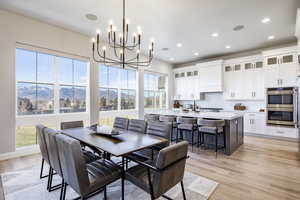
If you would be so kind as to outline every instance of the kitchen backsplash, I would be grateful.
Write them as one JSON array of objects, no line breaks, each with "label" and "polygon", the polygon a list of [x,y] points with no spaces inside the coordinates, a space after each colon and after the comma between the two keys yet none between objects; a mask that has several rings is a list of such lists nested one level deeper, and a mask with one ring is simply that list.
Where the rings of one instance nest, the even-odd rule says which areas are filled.
[{"label": "kitchen backsplash", "polygon": [[[234,105],[238,103],[241,103],[247,107],[247,110],[245,111],[251,111],[255,112],[260,110],[258,109],[264,109],[266,106],[265,101],[244,101],[246,100],[240,101],[232,101],[224,100],[223,95],[223,93],[206,93],[205,96],[205,100],[197,101],[196,102],[197,105],[204,108],[222,108],[226,111],[230,111],[234,110]],[[193,101],[180,101],[180,104],[193,104]]]}]

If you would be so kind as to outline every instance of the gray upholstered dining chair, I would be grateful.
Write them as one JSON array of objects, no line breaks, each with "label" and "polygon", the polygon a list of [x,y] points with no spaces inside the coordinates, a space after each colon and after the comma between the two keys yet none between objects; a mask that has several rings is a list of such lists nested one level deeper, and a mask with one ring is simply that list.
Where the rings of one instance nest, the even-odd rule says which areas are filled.
[{"label": "gray upholstered dining chair", "polygon": [[171,125],[160,122],[156,122],[152,121],[147,123],[147,127],[146,134],[152,135],[164,138],[168,140],[166,143],[156,145],[150,148],[143,149],[139,151],[133,152],[130,156],[129,154],[128,158],[134,160],[140,159],[138,160],[145,160],[150,159],[152,160],[156,158],[158,154],[158,151],[165,147],[169,146],[170,142]]},{"label": "gray upholstered dining chair", "polygon": [[148,122],[155,122],[159,121],[159,115],[155,114],[145,114],[144,119]]},{"label": "gray upholstered dining chair", "polygon": [[[197,118],[189,117],[178,117],[177,120],[178,125],[177,128],[176,142],[178,142],[179,138],[179,133],[182,140],[183,138],[183,134],[185,133],[189,133],[192,135],[191,142],[193,148],[194,144],[198,144],[199,146],[200,140],[200,136],[197,129],[198,128],[197,123]],[[198,133],[198,138],[197,142],[194,142],[194,134],[197,133]]]},{"label": "gray upholstered dining chair", "polygon": [[74,128],[79,128],[84,127],[84,123],[81,119],[81,121],[74,121],[62,122],[61,125],[61,130],[69,129]]},{"label": "gray upholstered dining chair", "polygon": [[49,158],[51,165],[50,170],[48,183],[50,188],[52,188],[52,183],[54,172],[54,171],[60,176],[62,180],[62,184],[57,186],[61,188],[60,200],[61,198],[62,200],[63,193],[63,189],[62,185],[64,184],[63,175],[62,173],[60,161],[58,151],[56,140],[56,135],[60,133],[59,132],[53,129],[49,128],[45,128],[44,131],[44,135],[46,143],[47,146],[49,150],[48,151]]},{"label": "gray upholstered dining chair", "polygon": [[129,122],[128,130],[131,131],[139,133],[145,134],[147,125],[146,121],[142,120],[134,119],[130,119]]},{"label": "gray upholstered dining chair", "polygon": [[174,141],[174,129],[178,128],[177,127],[177,118],[176,116],[166,115],[160,115],[159,117],[159,121],[164,123],[172,125],[171,126],[171,141]]},{"label": "gray upholstered dining chair", "polygon": [[[65,135],[59,133],[56,138],[61,166],[62,171],[64,178],[65,183],[63,187],[64,189],[64,195],[63,199],[65,199],[65,195],[68,184],[73,190],[79,194],[81,199],[86,199],[100,191],[104,188],[104,199],[108,199],[107,198],[106,186],[111,183],[117,180],[121,177],[121,170],[119,166],[109,160],[101,159],[88,164],[86,164],[79,141]],[[122,180],[122,195],[123,193],[124,189]]]},{"label": "gray upholstered dining chair", "polygon": [[[42,157],[42,161],[40,175],[40,179],[48,177],[48,175],[44,176],[43,177],[44,166],[45,162],[50,166],[49,158],[46,143],[44,136],[44,130],[46,127],[42,125],[36,125],[36,133],[38,142]],[[48,187],[47,188],[48,190]]]},{"label": "gray upholstered dining chair", "polygon": [[113,128],[118,129],[122,129],[127,130],[128,128],[129,120],[128,118],[116,117],[114,121]]},{"label": "gray upholstered dining chair", "polygon": [[[84,127],[84,123],[81,119],[81,121],[75,121],[61,122],[61,130],[69,129],[74,128],[82,128]],[[87,145],[91,151],[92,150],[95,154],[96,153],[100,156],[104,155],[102,154],[104,153],[100,150],[94,147],[87,144],[85,144],[81,143],[81,145],[84,149]],[[88,154],[89,153],[91,157],[93,155],[88,151],[84,150],[84,154]]]},{"label": "gray upholstered dining chair", "polygon": [[[198,122],[199,130],[199,134],[200,134],[202,138],[201,140],[202,142],[200,143],[205,143],[205,134],[212,135],[215,137],[215,151],[217,156],[218,149],[225,149],[226,147],[226,135],[224,131],[225,121],[223,120],[202,119],[199,119]],[[221,134],[223,134],[223,146],[219,147],[219,143],[218,139]]]},{"label": "gray upholstered dining chair", "polygon": [[139,165],[133,167],[128,169],[125,174],[125,179],[144,190],[146,192],[150,194],[152,200],[156,199],[162,196],[167,199],[171,199],[164,195],[168,191],[179,183],[181,183],[181,187],[184,200],[186,199],[183,182],[186,161],[187,157],[188,147],[188,142],[184,141],[165,148],[160,151],[156,160],[154,161],[149,161],[145,162],[137,161]]}]

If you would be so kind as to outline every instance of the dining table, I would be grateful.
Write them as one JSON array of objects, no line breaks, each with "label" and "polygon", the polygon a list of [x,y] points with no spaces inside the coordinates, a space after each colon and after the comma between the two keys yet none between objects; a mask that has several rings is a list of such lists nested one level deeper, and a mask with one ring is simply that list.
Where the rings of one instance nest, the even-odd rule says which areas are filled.
[{"label": "dining table", "polygon": [[114,156],[120,157],[121,156],[125,156],[129,154],[143,149],[152,147],[156,145],[168,142],[168,140],[164,138],[152,135],[125,130],[118,130],[119,134],[117,135],[108,135],[97,133],[89,128],[74,128],[70,129],[66,129],[61,131],[61,133],[68,136],[80,141],[81,142],[94,147],[110,154]]}]

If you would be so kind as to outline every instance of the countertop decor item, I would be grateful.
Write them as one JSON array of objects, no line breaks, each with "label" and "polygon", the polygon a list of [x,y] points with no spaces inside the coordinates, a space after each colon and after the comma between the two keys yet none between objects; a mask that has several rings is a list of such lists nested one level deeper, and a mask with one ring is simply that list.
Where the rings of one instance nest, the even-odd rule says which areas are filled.
[{"label": "countertop decor item", "polygon": [[234,110],[243,110],[241,111],[246,110],[246,106],[245,106],[240,103],[234,105]]},{"label": "countertop decor item", "polygon": [[100,33],[101,35],[101,39],[104,39],[104,33],[101,34],[101,30],[97,30],[96,39],[94,37],[92,40],[93,44],[92,45],[93,57],[94,61],[100,63],[110,65],[118,65],[123,67],[123,68],[127,67],[136,68],[139,66],[148,67],[152,61],[154,53],[154,40],[152,40],[149,46],[149,54],[146,60],[140,60],[141,42],[141,38],[142,32],[140,27],[138,27],[137,34],[134,32],[132,38],[129,39],[129,21],[126,17],[125,13],[126,9],[125,4],[125,0],[123,0],[123,9],[122,30],[119,34],[119,36],[116,36],[117,32],[117,28],[110,22],[107,35],[108,46],[103,45],[100,49]]}]

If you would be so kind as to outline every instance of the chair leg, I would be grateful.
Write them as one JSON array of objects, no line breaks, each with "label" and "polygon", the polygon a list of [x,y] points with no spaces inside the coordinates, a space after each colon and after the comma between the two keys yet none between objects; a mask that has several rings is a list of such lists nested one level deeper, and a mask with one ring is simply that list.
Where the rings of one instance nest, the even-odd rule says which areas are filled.
[{"label": "chair leg", "polygon": [[176,136],[176,143],[178,143],[178,139],[179,129],[177,127]]},{"label": "chair leg", "polygon": [[47,186],[47,190],[50,192],[51,185],[50,184],[52,176],[51,177],[52,172],[52,168],[50,165],[49,170],[49,172]]},{"label": "chair leg", "polygon": [[193,152],[194,140],[194,130],[191,131],[192,135],[192,150]]},{"label": "chair leg", "polygon": [[185,189],[184,188],[183,181],[181,181],[181,186],[183,197],[184,200],[186,200]]},{"label": "chair leg", "polygon": [[218,135],[216,132],[215,137],[215,150],[216,156],[217,158],[218,144]]},{"label": "chair leg", "polygon": [[[67,187],[68,186],[66,182],[63,187],[64,188],[63,191],[63,199],[61,200],[65,200],[66,199],[66,195]],[[83,200],[83,197],[82,198]]]},{"label": "chair leg", "polygon": [[124,195],[125,197],[124,191],[125,187],[124,189],[125,185],[124,183],[125,179],[125,175],[124,162],[124,157],[122,157],[122,170],[121,185],[121,192],[122,200],[124,200]]},{"label": "chair leg", "polygon": [[153,188],[151,180],[151,175],[150,170],[151,169],[147,168],[148,180],[150,190],[151,200],[154,200],[154,195]]},{"label": "chair leg", "polygon": [[107,200],[107,186],[105,186],[104,189],[104,200]]},{"label": "chair leg", "polygon": [[65,181],[64,183],[64,179],[62,179],[62,185],[61,183],[62,186],[61,187],[60,200],[63,200],[64,187]]},{"label": "chair leg", "polygon": [[45,161],[46,160],[42,159],[41,169],[40,174],[40,179],[46,178],[47,176],[48,175],[43,176],[44,167],[44,163]]}]

